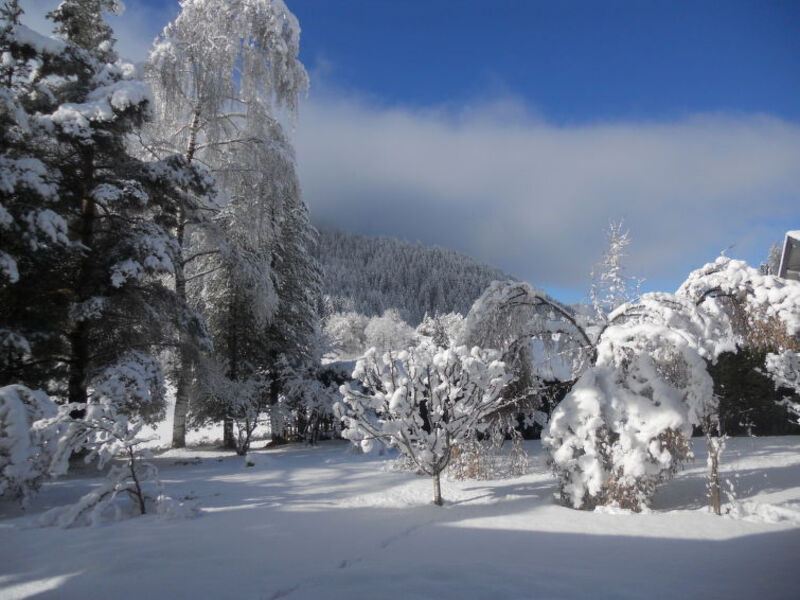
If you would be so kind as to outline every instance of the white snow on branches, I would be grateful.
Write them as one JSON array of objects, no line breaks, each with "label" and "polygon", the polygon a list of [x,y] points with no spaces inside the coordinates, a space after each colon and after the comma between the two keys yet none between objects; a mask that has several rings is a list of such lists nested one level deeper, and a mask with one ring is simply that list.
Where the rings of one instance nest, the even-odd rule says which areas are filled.
[{"label": "white snow on branches", "polygon": [[449,462],[453,445],[465,440],[479,428],[486,416],[501,407],[504,401],[501,392],[510,379],[498,352],[464,347],[441,349],[427,340],[419,345],[398,353],[389,352],[380,357],[372,348],[357,363],[352,377],[361,383],[343,385],[340,389],[344,402],[336,404],[335,411],[344,421],[346,428],[343,435],[369,449],[376,440],[399,449],[424,473],[437,477]]},{"label": "white snow on branches", "polygon": [[15,497],[21,498],[23,505],[46,477],[48,473],[49,461],[48,450],[53,441],[53,430],[41,426],[42,420],[54,417],[56,413],[56,406],[44,392],[30,389],[22,385],[10,385],[0,388],[0,496]]},{"label": "white snow on branches", "polygon": [[718,295],[731,297],[742,302],[749,314],[763,319],[776,318],[782,323],[788,336],[800,333],[800,282],[762,274],[742,261],[720,256],[716,261],[692,272],[678,290],[677,295],[686,297],[696,302],[702,302],[706,297]]}]

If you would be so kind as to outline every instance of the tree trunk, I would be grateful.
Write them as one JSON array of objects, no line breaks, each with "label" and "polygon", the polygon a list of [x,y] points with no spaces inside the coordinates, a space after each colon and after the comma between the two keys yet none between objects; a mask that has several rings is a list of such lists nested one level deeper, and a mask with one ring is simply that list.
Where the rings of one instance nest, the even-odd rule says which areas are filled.
[{"label": "tree trunk", "polygon": [[443,502],[441,494],[440,473],[437,471],[433,476],[434,499],[433,503],[438,506],[442,506]]},{"label": "tree trunk", "polygon": [[270,409],[270,426],[271,444],[275,445],[284,443],[286,442],[285,431],[285,424],[283,419],[279,412],[278,402],[279,398],[279,386],[274,375],[270,383],[269,395]]},{"label": "tree trunk", "polygon": [[[230,380],[234,382],[238,380],[238,335],[237,324],[238,314],[237,309],[238,303],[236,291],[235,288],[230,298],[229,309],[229,369],[228,376]],[[237,450],[237,444],[234,435],[234,423],[232,411],[232,407],[226,407],[223,423],[223,448]]]},{"label": "tree trunk", "polygon": [[[81,217],[78,241],[88,254],[82,258],[74,298],[80,304],[93,297],[92,282],[93,271],[92,266],[93,259],[94,229],[96,215],[96,207],[91,195],[94,177],[93,151],[88,150],[83,153],[82,161]],[[69,335],[70,347],[70,356],[68,386],[68,395],[70,403],[86,403],[88,399],[87,384],[90,358],[89,345],[89,327],[86,320],[81,319],[74,323]],[[76,411],[75,418],[82,418],[86,411]]]},{"label": "tree trunk", "polygon": [[[69,337],[70,341],[70,356],[68,386],[68,398],[70,403],[77,403],[86,404],[88,397],[86,382],[89,357],[87,326],[84,321],[80,321],[74,325]],[[86,411],[74,411],[73,418],[82,418]]]},{"label": "tree trunk", "polygon": [[[172,448],[181,448],[186,446],[186,424],[189,402],[188,393],[190,382],[189,375],[191,367],[183,333],[179,331],[178,358],[178,374],[176,384],[172,442]],[[186,220],[183,209],[179,209],[177,217],[177,243],[178,248],[175,267],[175,290],[179,306],[186,306],[186,285],[183,261],[183,246]]]},{"label": "tree trunk", "polygon": [[[186,425],[189,403],[189,392],[191,363],[183,333],[179,331],[178,358],[178,367],[179,371],[176,383],[172,444],[172,448],[181,448],[186,446]],[[175,264],[175,291],[179,306],[186,306],[187,302],[185,273],[183,260],[186,222],[187,218],[184,207],[179,207],[176,216],[177,223],[176,228],[177,252]],[[200,109],[195,107],[190,133],[186,156],[187,162],[191,163],[196,150],[196,142],[200,121]]]},{"label": "tree trunk", "polygon": [[722,448],[721,439],[707,434],[707,445],[709,456],[709,473],[708,490],[709,504],[715,515],[721,515],[721,493],[719,479],[719,460]]}]

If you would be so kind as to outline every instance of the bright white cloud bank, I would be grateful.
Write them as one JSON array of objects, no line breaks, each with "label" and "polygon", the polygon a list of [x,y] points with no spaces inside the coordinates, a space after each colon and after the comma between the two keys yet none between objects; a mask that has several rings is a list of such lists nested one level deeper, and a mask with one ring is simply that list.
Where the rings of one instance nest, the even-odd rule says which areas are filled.
[{"label": "bright white cloud bank", "polygon": [[455,115],[446,111],[420,111],[379,107],[357,100],[334,96],[308,102],[301,110],[296,142],[302,182],[315,221],[355,231],[392,235],[455,248],[539,285],[585,289],[589,271],[604,249],[602,231],[611,219],[624,218],[633,238],[630,273],[649,278],[652,285],[676,285],[688,270],[712,259],[724,248],[735,243],[731,254],[757,260],[766,255],[769,245],[800,223],[800,125],[764,116],[701,115],[670,122],[614,123],[558,127],[528,116],[513,100],[486,105]]}]

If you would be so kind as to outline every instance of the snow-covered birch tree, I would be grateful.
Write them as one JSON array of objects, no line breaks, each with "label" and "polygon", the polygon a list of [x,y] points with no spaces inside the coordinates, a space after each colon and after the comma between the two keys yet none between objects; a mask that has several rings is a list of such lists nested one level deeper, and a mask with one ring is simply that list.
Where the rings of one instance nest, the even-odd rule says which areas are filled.
[{"label": "snow-covered birch tree", "polygon": [[[299,47],[299,27],[296,19],[281,0],[182,0],[179,16],[168,25],[152,49],[147,70],[156,99],[157,123],[147,143],[156,154],[179,152],[189,161],[205,164],[223,181],[247,181],[252,187],[265,177],[269,164],[241,164],[234,159],[250,152],[253,159],[274,158],[275,154],[260,151],[259,146],[272,143],[277,128],[276,111],[283,107],[294,113],[300,95],[306,91],[308,84],[306,72],[297,58]],[[198,206],[191,212],[186,206],[178,210],[176,228],[180,255],[176,265],[175,288],[179,296],[185,299],[187,278],[198,276],[197,259],[218,250],[193,243],[203,232],[209,207]],[[173,445],[184,446],[191,366],[186,345],[182,344],[179,350]],[[223,190],[232,196],[236,192],[223,183]],[[284,216],[277,210],[274,219]],[[266,290],[274,297],[274,290]]]}]

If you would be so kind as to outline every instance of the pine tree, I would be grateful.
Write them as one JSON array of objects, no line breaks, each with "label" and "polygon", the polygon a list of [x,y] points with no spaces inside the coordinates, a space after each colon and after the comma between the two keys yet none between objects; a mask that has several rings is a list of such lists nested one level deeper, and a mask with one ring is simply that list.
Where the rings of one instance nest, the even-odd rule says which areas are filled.
[{"label": "pine tree", "polygon": [[[170,232],[175,212],[174,207],[183,193],[207,194],[213,180],[202,170],[190,166],[178,156],[147,162],[131,156],[126,140],[150,116],[150,94],[145,84],[135,79],[135,66],[117,60],[110,28],[103,23],[102,11],[119,8],[116,2],[80,2],[67,0],[50,14],[63,41],[45,38],[16,23],[4,28],[4,41],[12,56],[4,90],[17,121],[5,131],[13,138],[2,158],[28,170],[8,170],[24,174],[8,184],[2,204],[10,206],[10,248],[19,252],[13,293],[1,290],[9,300],[8,322],[28,335],[33,343],[20,342],[23,352],[9,352],[11,367],[4,365],[4,378],[35,385],[38,378],[48,383],[48,392],[72,403],[86,404],[91,379],[115,363],[127,361],[131,351],[156,352],[169,342],[168,331],[179,329],[203,334],[196,319],[164,284],[164,276],[172,275],[175,263],[175,242]],[[8,8],[18,21],[19,15],[12,3]]]},{"label": "pine tree", "polygon": [[48,118],[57,107],[45,78],[61,70],[67,49],[64,44],[39,35],[19,23],[22,12],[16,0],[12,0],[0,6],[0,106],[0,306],[0,385],[23,382],[33,388],[56,391],[62,357],[66,354],[60,331],[65,327],[67,300],[60,291],[58,278],[44,276],[53,270],[52,265],[64,262],[75,250],[69,238],[66,207],[59,195],[60,174],[48,157],[54,145]]}]

